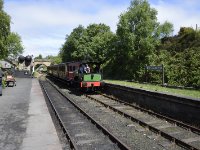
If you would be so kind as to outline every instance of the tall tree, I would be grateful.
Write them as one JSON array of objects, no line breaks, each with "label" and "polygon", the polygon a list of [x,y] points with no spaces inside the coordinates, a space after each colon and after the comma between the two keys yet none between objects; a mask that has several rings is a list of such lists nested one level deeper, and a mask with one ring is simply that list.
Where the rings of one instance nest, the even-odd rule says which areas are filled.
[{"label": "tall tree", "polygon": [[159,26],[158,31],[158,36],[160,36],[160,38],[165,38],[171,36],[171,35],[173,32],[173,24],[167,21],[164,22],[164,23]]},{"label": "tall tree", "polygon": [[114,35],[110,30],[110,27],[104,24],[90,24],[86,29],[82,26],[80,26],[74,29],[72,33],[68,36],[67,37],[65,43],[62,47],[60,53],[64,61],[77,60],[88,60],[104,62],[106,60],[108,49],[109,51],[110,44]]},{"label": "tall tree", "polygon": [[150,5],[147,0],[132,0],[130,6],[126,12],[120,15],[120,19],[118,24],[117,27],[117,31],[118,43],[116,49],[116,54],[121,54],[120,58],[116,58],[116,60],[123,59],[124,64],[122,69],[126,72],[127,76],[133,78],[138,78],[143,73],[141,73],[144,69],[145,64],[150,64],[152,60],[152,56],[155,51],[156,47],[160,44],[160,34],[164,31],[166,36],[170,30],[164,30],[167,24],[165,23],[163,26],[163,28],[159,27],[159,22],[157,22],[157,11],[154,9],[150,7]]},{"label": "tall tree", "polygon": [[181,27],[180,30],[177,35],[170,37],[162,39],[162,44],[159,48],[159,51],[160,55],[158,55],[158,59],[155,61],[158,61],[158,64],[163,63],[165,64],[165,73],[168,84],[172,85],[176,85],[193,86],[200,87],[200,52],[200,31],[196,31],[192,28],[188,27]]},{"label": "tall tree", "polygon": [[8,49],[6,47],[8,35],[10,34],[10,17],[3,9],[3,0],[0,0],[0,59],[1,59],[7,56],[8,54]]},{"label": "tall tree", "polygon": [[90,24],[86,29],[80,40],[80,43],[78,51],[77,51],[72,54],[76,59],[76,57],[80,59],[88,59],[94,61],[104,62],[106,60],[108,51],[110,46],[110,44],[114,35],[110,30],[110,27],[104,24]]},{"label": "tall tree", "polygon": [[39,55],[34,58],[36,59],[42,59],[43,58],[41,54],[39,54]]},{"label": "tall tree", "polygon": [[73,32],[72,30],[71,34],[66,36],[65,42],[62,46],[59,53],[61,57],[63,62],[71,61],[75,59],[72,57],[72,53],[78,52],[76,53],[78,53],[79,48],[80,50],[80,43],[81,45],[83,35],[85,31],[85,28],[81,25],[80,24],[77,28],[73,29]]},{"label": "tall tree", "polygon": [[12,32],[8,35],[7,39],[7,43],[6,47],[8,51],[8,56],[13,57],[11,58],[16,58],[18,55],[23,53],[24,47],[23,49],[21,38],[17,33]]}]

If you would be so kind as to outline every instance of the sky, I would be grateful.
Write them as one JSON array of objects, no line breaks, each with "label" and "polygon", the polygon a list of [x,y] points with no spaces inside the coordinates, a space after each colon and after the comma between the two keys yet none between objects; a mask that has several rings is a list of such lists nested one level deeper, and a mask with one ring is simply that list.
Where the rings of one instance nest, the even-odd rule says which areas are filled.
[{"label": "sky", "polygon": [[[64,43],[66,35],[70,35],[73,29],[81,25],[85,27],[92,23],[104,23],[109,26],[110,26],[111,30],[115,33],[119,19],[119,15],[125,12],[130,5],[130,0],[4,0],[4,9],[11,17],[11,32],[17,32],[21,37],[24,48],[24,56],[29,55],[37,56],[40,54],[44,57],[48,55],[52,55],[56,56]],[[156,9],[158,12],[157,18],[160,23],[167,21],[171,22],[174,26],[174,35],[178,33],[180,27],[191,27],[195,28],[197,23],[200,27],[200,5],[199,0],[149,0],[151,7]]]}]

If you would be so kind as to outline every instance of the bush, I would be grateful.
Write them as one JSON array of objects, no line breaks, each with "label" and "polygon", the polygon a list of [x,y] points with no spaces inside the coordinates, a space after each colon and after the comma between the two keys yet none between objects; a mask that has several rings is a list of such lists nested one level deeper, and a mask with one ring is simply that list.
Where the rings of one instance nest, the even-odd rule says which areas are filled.
[{"label": "bush", "polygon": [[2,81],[2,88],[4,89],[6,86],[6,80],[3,76]]}]

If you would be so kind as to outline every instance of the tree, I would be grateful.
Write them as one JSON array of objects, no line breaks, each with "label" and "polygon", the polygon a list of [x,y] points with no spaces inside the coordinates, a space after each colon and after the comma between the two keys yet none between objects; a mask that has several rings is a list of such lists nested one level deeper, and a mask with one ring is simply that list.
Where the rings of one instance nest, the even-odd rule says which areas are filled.
[{"label": "tree", "polygon": [[[75,51],[72,55],[76,58],[76,57],[80,59],[88,59],[92,61],[96,61],[103,62],[107,59],[107,55],[109,50],[112,39],[114,35],[110,30],[110,27],[104,24],[100,24],[90,24],[86,29],[81,39],[80,46],[79,44],[80,49],[78,49],[78,53],[76,52]],[[79,55],[76,55],[77,54]]]},{"label": "tree", "polygon": [[8,49],[6,47],[8,35],[10,34],[10,17],[5,11],[4,13],[3,6],[3,2],[4,1],[0,0],[0,59],[1,59],[7,56],[8,54]]},{"label": "tree", "polygon": [[200,31],[196,31],[193,29],[189,27],[181,27],[179,32],[178,35],[162,39],[162,44],[159,48],[160,55],[157,57],[160,58],[155,61],[159,62],[157,64],[165,63],[165,70],[166,78],[168,82],[168,84],[173,85],[180,85],[187,86],[200,87],[200,52],[199,54],[200,48]]},{"label": "tree", "polygon": [[157,11],[151,7],[147,0],[132,0],[130,6],[126,12],[120,15],[120,19],[117,28],[117,33],[118,43],[115,49],[117,55],[115,59],[117,63],[117,66],[119,66],[118,62],[123,59],[121,66],[122,72],[121,76],[125,76],[124,72],[126,72],[127,77],[137,79],[139,79],[143,73],[145,64],[150,65],[152,60],[152,56],[155,52],[156,48],[160,43],[160,39],[161,33],[164,35],[168,35],[168,32],[171,32],[171,24],[167,22],[160,27],[160,25],[157,21]]},{"label": "tree", "polygon": [[106,60],[108,51],[110,46],[110,44],[114,35],[110,30],[110,27],[104,24],[90,24],[86,29],[82,26],[80,26],[74,29],[72,33],[68,36],[67,37],[65,43],[62,47],[60,52],[63,61],[80,60],[86,60],[103,62]]},{"label": "tree", "polygon": [[34,58],[36,59],[42,59],[43,58],[41,54],[39,54],[39,55]]},{"label": "tree", "polygon": [[21,38],[17,33],[12,32],[8,35],[7,39],[7,43],[6,48],[8,51],[8,56],[10,56],[12,58],[16,58],[18,55],[23,53],[24,47],[23,49]]},{"label": "tree", "polygon": [[189,27],[181,27],[179,32],[178,33],[179,36],[182,36],[195,32],[195,30],[193,28]]},{"label": "tree", "polygon": [[49,55],[44,58],[49,59],[50,59],[53,65],[54,64],[58,64],[62,62],[61,57],[60,55],[56,56]]},{"label": "tree", "polygon": [[73,29],[73,30],[70,35],[67,35],[65,41],[65,42],[62,46],[59,53],[61,57],[63,62],[71,61],[75,60],[74,59],[72,55],[76,50],[77,53],[80,48],[80,45],[82,41],[81,42],[84,33],[85,31],[84,27],[80,25],[77,28]]},{"label": "tree", "polygon": [[169,35],[173,33],[173,24],[167,21],[164,22],[164,23],[160,25],[158,30],[160,37],[161,38],[165,38],[171,36]]}]

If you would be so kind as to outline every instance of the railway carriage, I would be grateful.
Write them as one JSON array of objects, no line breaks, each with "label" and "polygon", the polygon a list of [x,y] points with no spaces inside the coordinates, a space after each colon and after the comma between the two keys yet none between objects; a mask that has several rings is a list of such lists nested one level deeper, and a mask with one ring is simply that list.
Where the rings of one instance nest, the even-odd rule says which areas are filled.
[{"label": "railway carriage", "polygon": [[56,77],[58,77],[58,65],[53,65],[55,66],[50,66],[49,69],[50,72],[49,73],[51,72],[52,75]]},{"label": "railway carriage", "polygon": [[[104,83],[102,79],[102,74],[100,71],[100,63],[94,62],[67,62],[61,64],[49,66],[47,69],[48,70],[48,74],[53,76],[64,80],[68,82],[68,84],[78,87],[82,89],[89,90],[94,90],[98,89],[104,85]],[[81,66],[86,66],[88,65],[90,69],[90,72],[81,72]]]},{"label": "railway carriage", "polygon": [[58,77],[64,79],[65,77],[65,73],[66,67],[65,63],[61,63],[63,64],[58,65],[57,69],[58,73]]}]

